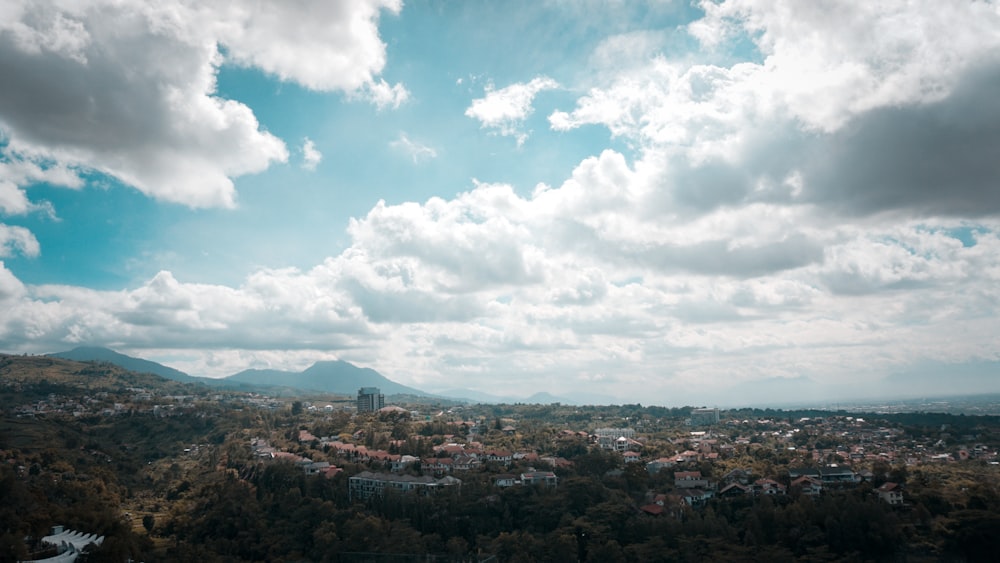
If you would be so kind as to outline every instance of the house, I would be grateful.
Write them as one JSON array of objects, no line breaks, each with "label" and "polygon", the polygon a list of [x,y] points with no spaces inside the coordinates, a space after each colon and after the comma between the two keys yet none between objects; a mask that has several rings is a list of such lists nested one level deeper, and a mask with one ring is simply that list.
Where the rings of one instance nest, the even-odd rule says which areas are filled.
[{"label": "house", "polygon": [[518,484],[517,477],[511,474],[500,474],[493,477],[495,486],[500,487],[510,487]]},{"label": "house", "polygon": [[892,482],[886,482],[875,490],[880,500],[881,500],[893,506],[903,505],[903,497],[901,488],[899,484]]},{"label": "house", "polygon": [[454,465],[454,460],[451,458],[429,458],[422,461],[421,465],[421,469],[424,473],[445,474],[450,473]]},{"label": "house", "polygon": [[558,478],[552,471],[531,471],[520,474],[520,480],[523,485],[532,485],[557,486],[558,482]]},{"label": "house", "polygon": [[461,455],[456,457],[455,457],[452,465],[453,469],[461,471],[470,470],[478,468],[481,464],[480,460],[476,457],[471,455]]},{"label": "house", "polygon": [[695,489],[687,489],[681,494],[683,499],[686,504],[693,507],[702,505],[714,496],[714,492],[709,490]]},{"label": "house", "polygon": [[817,479],[820,479],[820,470],[813,467],[792,467],[788,469],[789,477],[792,481],[802,476],[806,476]]},{"label": "house", "polygon": [[513,460],[513,453],[505,450],[491,450],[486,452],[486,461],[491,462],[500,463],[506,466],[510,464]]},{"label": "house", "polygon": [[791,486],[800,490],[801,494],[814,497],[820,495],[823,487],[820,479],[807,475],[802,475],[790,482]]},{"label": "house", "polygon": [[786,487],[778,482],[771,479],[762,478],[754,481],[752,488],[755,494],[760,495],[784,495],[786,492]]},{"label": "house", "polygon": [[724,498],[742,497],[753,493],[752,489],[750,486],[734,482],[723,487],[719,492],[719,497]]},{"label": "house", "polygon": [[674,473],[674,483],[676,488],[683,489],[690,489],[699,488],[703,489],[709,487],[709,481],[703,478],[700,471],[679,471]]},{"label": "house", "polygon": [[420,463],[420,458],[410,455],[402,455],[390,461],[390,470],[393,472],[402,472],[405,468],[407,466],[414,463]]},{"label": "house", "polygon": [[643,512],[650,515],[655,516],[660,516],[666,512],[665,507],[661,504],[651,503],[638,508]]},{"label": "house", "polygon": [[603,449],[622,451],[628,450],[629,441],[635,438],[635,429],[627,428],[600,428],[595,430],[594,434],[594,438],[597,444]]},{"label": "house", "polygon": [[835,484],[854,484],[860,481],[860,476],[858,475],[848,467],[843,466],[836,464],[831,464],[820,468],[820,479],[824,485]]},{"label": "house", "polygon": [[306,475],[316,475],[321,473],[325,473],[332,465],[328,462],[323,461],[319,462],[312,462],[302,465],[303,470]]},{"label": "house", "polygon": [[624,463],[631,463],[640,461],[641,456],[639,453],[632,451],[626,451],[622,453]]}]

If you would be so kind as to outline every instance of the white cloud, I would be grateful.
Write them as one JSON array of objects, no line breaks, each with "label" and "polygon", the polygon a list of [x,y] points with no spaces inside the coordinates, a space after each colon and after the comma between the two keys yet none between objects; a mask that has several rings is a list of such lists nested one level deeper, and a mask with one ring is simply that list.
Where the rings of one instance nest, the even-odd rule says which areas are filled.
[{"label": "white cloud", "polygon": [[318,165],[322,160],[323,155],[316,147],[314,142],[310,138],[305,138],[301,150],[303,158],[302,167],[307,170],[314,171]]},{"label": "white cloud", "polygon": [[550,77],[537,77],[526,83],[516,83],[495,91],[492,86],[486,86],[485,97],[474,100],[464,115],[478,120],[483,128],[493,129],[499,134],[505,136],[515,136],[520,147],[526,141],[528,134],[522,130],[523,122],[533,112],[532,103],[535,96],[541,91],[559,88],[559,84]]},{"label": "white cloud", "polygon": [[418,163],[438,157],[437,152],[434,148],[412,140],[402,131],[398,138],[390,143],[390,147],[394,149],[402,152],[410,157],[414,163]]},{"label": "white cloud", "polygon": [[33,257],[38,256],[40,252],[40,246],[37,240],[29,230],[23,227],[7,225],[0,223],[0,257],[8,257],[17,252],[26,256]]},{"label": "white cloud", "polygon": [[[77,342],[116,344],[128,350],[183,350],[204,373],[227,374],[250,365],[296,367],[336,351],[402,382],[444,386],[462,376],[466,386],[486,388],[502,377],[506,385],[559,392],[575,382],[616,399],[674,402],[683,385],[719,390],[736,382],[802,376],[857,384],[928,362],[996,361],[1000,355],[995,336],[1000,329],[1000,204],[995,187],[996,100],[998,38],[995,6],[983,3],[830,5],[821,13],[812,3],[732,1],[705,5],[707,16],[688,29],[707,43],[713,33],[748,36],[757,43],[760,59],[734,64],[702,64],[657,53],[655,33],[623,37],[601,44],[591,60],[602,66],[597,81],[572,109],[549,116],[556,130],[600,123],[636,150],[634,161],[613,149],[582,160],[561,184],[523,195],[507,184],[477,183],[455,197],[392,205],[383,202],[349,224],[347,249],[311,269],[259,270],[235,287],[189,283],[163,271],[135,289],[110,293],[62,286],[27,286],[0,268],[0,297],[11,314],[0,317],[0,343],[9,350],[50,351]],[[488,93],[466,111],[486,128],[522,139],[535,94],[555,82],[541,78]],[[70,24],[53,22],[41,36],[18,39],[37,51],[58,50],[69,60],[94,60],[84,38]],[[417,160],[432,150],[402,134],[391,146]],[[6,251],[30,254],[30,233],[17,231]],[[22,181],[10,180],[13,210]],[[613,69],[614,57],[632,58]]]},{"label": "white cloud", "polygon": [[[232,178],[265,170],[273,163],[287,161],[288,150],[280,139],[262,129],[249,106],[217,96],[215,83],[218,67],[226,60],[257,68],[314,90],[337,91],[373,100],[379,107],[396,107],[406,99],[406,90],[400,83],[391,86],[378,76],[385,64],[385,48],[376,28],[381,11],[399,12],[399,1],[352,2],[344,5],[318,2],[257,6],[252,10],[234,3],[173,1],[165,3],[94,1],[83,2],[6,2],[0,28],[0,60],[6,75],[0,86],[0,132],[10,141],[3,151],[10,160],[53,161],[60,167],[95,170],[114,177],[155,198],[194,207],[233,206],[237,200]],[[21,205],[10,198],[8,189],[8,206]]]},{"label": "white cloud", "polygon": [[[26,292],[25,286],[4,265],[3,261],[0,261],[0,303],[14,300],[23,297]],[[4,226],[0,224],[0,236],[2,236]],[[1,253],[4,245],[0,244],[0,251]]]},{"label": "white cloud", "polygon": [[396,84],[391,86],[383,80],[380,80],[366,84],[360,92],[368,96],[378,109],[393,108],[394,110],[409,99],[409,91],[401,84]]},{"label": "white cloud", "polygon": [[212,3],[196,8],[212,23],[212,31],[227,48],[229,58],[238,63],[259,68],[284,80],[298,83],[312,90],[353,92],[372,87],[375,100],[380,100],[385,91],[403,87],[399,85],[391,87],[376,78],[386,64],[385,44],[380,39],[377,26],[382,10],[398,15],[402,7],[402,0],[366,0],[344,3],[319,0],[307,0],[294,3],[269,3],[250,6],[239,3]]}]

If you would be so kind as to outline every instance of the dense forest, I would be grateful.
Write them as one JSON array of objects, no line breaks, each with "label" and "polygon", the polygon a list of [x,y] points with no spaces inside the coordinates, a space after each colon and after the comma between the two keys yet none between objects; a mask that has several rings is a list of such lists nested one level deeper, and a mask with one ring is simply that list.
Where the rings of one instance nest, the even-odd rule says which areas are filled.
[{"label": "dense forest", "polygon": [[[643,463],[623,463],[621,454],[597,449],[586,439],[560,439],[560,432],[596,421],[630,424],[649,436],[646,455],[652,456],[690,432],[683,422],[690,410],[633,405],[585,408],[529,405],[477,406],[462,414],[419,418],[406,413],[370,415],[305,410],[301,400],[267,408],[209,399],[190,390],[185,410],[166,416],[127,406],[114,413],[19,416],[17,406],[55,397],[95,397],[93,389],[83,390],[68,380],[20,381],[4,378],[0,450],[0,561],[14,561],[53,555],[37,542],[55,524],[106,536],[103,544],[82,554],[78,561],[527,561],[994,561],[994,540],[1000,529],[1000,498],[997,466],[983,461],[926,465],[875,464],[872,480],[812,497],[789,486],[787,495],[711,499],[698,506],[670,505],[658,515],[642,510],[654,494],[673,491],[675,472],[694,469],[715,480],[736,467],[788,483],[789,449],[769,442],[769,431],[724,459],[701,461],[651,473]],[[516,461],[510,466],[488,465],[459,474],[461,487],[427,495],[390,492],[364,501],[348,498],[348,479],[362,471],[383,469],[377,462],[356,463],[335,458],[318,443],[297,440],[303,429],[322,436],[360,437],[359,442],[422,453],[466,432],[471,411],[482,421],[481,441],[558,455],[568,463],[553,467],[538,459]],[[994,446],[1000,429],[993,418],[918,414],[883,418],[900,436],[921,435],[947,428]],[[307,475],[292,461],[263,460],[253,454],[251,439],[264,436],[283,451],[316,460],[330,460],[343,470],[332,477]],[[558,487],[496,487],[497,473],[517,474],[530,468],[552,469],[559,478]],[[906,485],[906,505],[890,506],[873,494],[874,488],[891,479]],[[736,419],[774,420],[831,414],[772,411],[730,413]],[[135,394],[134,383],[116,382],[105,391],[109,405]],[[730,430],[723,424],[717,434],[748,434],[748,426]],[[813,436],[809,448],[831,438]],[[404,472],[421,475],[419,463]],[[109,374],[87,373],[88,381]],[[516,433],[503,429],[517,423]]]}]

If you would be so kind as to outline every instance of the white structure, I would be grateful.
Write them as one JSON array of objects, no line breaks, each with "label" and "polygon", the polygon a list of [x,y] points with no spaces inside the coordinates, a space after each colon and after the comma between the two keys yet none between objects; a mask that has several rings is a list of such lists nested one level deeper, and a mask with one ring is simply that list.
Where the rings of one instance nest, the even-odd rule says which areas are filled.
[{"label": "white structure", "polygon": [[594,431],[599,446],[604,449],[622,451],[628,450],[628,444],[635,438],[635,433],[634,429],[628,428],[599,428]]},{"label": "white structure", "polygon": [[70,563],[75,562],[83,549],[92,544],[99,546],[104,542],[104,536],[96,536],[96,534],[87,534],[71,530],[66,530],[61,526],[53,526],[51,534],[42,538],[43,543],[55,546],[59,552],[57,556],[35,561],[47,563]]}]

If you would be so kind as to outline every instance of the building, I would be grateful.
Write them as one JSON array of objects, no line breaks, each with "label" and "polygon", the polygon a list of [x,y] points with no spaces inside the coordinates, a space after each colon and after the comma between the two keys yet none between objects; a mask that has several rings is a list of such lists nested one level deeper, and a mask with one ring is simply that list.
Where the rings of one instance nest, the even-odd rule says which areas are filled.
[{"label": "building", "polygon": [[375,412],[381,409],[385,406],[384,395],[381,394],[379,388],[375,387],[363,387],[359,389],[357,397],[357,412]]},{"label": "building", "polygon": [[881,500],[893,506],[903,505],[903,496],[901,488],[898,484],[891,482],[887,482],[876,489],[876,493]]},{"label": "building", "polygon": [[635,434],[634,429],[628,428],[599,428],[594,431],[598,445],[604,449],[622,451],[626,450],[630,440],[634,440]]},{"label": "building", "polygon": [[520,481],[522,485],[539,485],[553,487],[558,485],[558,478],[552,471],[528,471],[520,475]]},{"label": "building", "polygon": [[691,411],[690,422],[691,426],[708,426],[719,423],[720,419],[720,412],[718,408],[696,408]]},{"label": "building", "polygon": [[448,476],[436,479],[429,476],[421,476],[403,475],[388,473],[377,473],[366,471],[349,478],[349,499],[354,500],[364,500],[375,497],[382,497],[387,489],[402,492],[414,491],[419,494],[429,494],[438,490],[451,487],[460,488],[462,480]]}]

